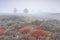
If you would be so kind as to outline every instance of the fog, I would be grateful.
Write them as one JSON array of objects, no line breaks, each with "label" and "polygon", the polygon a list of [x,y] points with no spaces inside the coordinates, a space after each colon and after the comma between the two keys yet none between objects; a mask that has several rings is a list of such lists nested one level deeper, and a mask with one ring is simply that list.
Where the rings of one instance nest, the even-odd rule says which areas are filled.
[{"label": "fog", "polygon": [[0,0],[0,13],[13,13],[14,8],[17,8],[18,11],[17,12],[19,13],[24,12],[22,11],[26,8],[28,8],[30,13],[36,13],[43,12],[56,13],[60,13],[60,0]]},{"label": "fog", "polygon": [[60,0],[0,0],[0,40],[60,40]]}]

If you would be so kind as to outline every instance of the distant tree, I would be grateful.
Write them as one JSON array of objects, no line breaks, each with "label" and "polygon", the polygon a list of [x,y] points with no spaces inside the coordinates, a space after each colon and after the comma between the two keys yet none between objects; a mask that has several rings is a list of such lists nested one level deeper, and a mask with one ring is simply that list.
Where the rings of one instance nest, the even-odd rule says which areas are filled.
[{"label": "distant tree", "polygon": [[18,12],[17,11],[17,8],[14,8],[14,13]]},{"label": "distant tree", "polygon": [[24,13],[28,13],[28,9],[26,7],[24,10]]}]

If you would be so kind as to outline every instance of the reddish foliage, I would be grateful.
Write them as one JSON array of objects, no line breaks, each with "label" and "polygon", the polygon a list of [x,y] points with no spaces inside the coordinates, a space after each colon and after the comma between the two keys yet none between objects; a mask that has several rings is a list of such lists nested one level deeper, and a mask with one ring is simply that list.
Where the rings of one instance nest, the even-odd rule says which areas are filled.
[{"label": "reddish foliage", "polygon": [[40,29],[40,26],[38,25],[34,25],[34,29]]},{"label": "reddish foliage", "polygon": [[18,32],[22,32],[20,33],[25,34],[29,31],[29,27],[22,27],[24,28],[20,28],[19,27]]},{"label": "reddish foliage", "polygon": [[36,37],[36,38],[40,36],[48,36],[47,31],[42,30],[38,29],[35,30],[34,29],[31,33],[30,31],[30,35]]},{"label": "reddish foliage", "polygon": [[5,34],[6,30],[7,29],[1,28],[0,29],[0,35],[1,35]]}]

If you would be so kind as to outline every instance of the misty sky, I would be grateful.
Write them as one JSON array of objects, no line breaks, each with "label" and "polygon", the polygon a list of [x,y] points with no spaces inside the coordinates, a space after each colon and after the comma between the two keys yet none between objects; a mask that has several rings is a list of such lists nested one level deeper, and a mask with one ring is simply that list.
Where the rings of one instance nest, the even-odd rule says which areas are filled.
[{"label": "misty sky", "polygon": [[20,12],[25,8],[27,8],[31,11],[29,12],[55,12],[60,13],[60,0],[0,0],[0,12],[13,12],[13,9],[16,8],[17,8],[19,13]]}]

